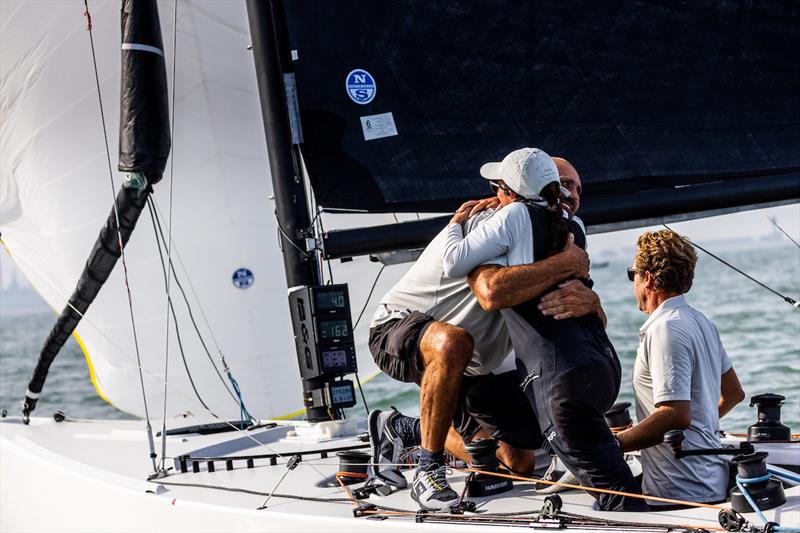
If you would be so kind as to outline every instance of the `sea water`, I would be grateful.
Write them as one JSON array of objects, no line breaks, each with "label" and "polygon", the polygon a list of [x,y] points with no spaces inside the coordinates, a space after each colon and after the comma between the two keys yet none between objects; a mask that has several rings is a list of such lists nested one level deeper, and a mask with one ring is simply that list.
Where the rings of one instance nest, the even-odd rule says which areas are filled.
[{"label": "sea water", "polygon": [[[787,397],[781,416],[794,433],[800,433],[800,312],[778,297],[701,252],[693,286],[686,300],[714,321],[748,397],[720,422],[723,430],[743,433],[756,419],[755,409],[748,406],[750,396],[770,391]],[[623,378],[618,401],[633,401],[631,378],[638,340],[638,330],[647,316],[638,310],[625,270],[631,264],[632,250],[630,254],[619,254],[608,258],[606,267],[592,269],[592,277],[608,318],[608,333],[622,361]],[[23,312],[0,315],[0,408],[16,415],[44,339],[56,318],[50,311]],[[70,339],[51,368],[45,389],[36,411],[38,416],[49,416],[58,409],[75,418],[131,418],[106,403],[95,394],[83,356],[75,341]],[[800,248],[785,242],[753,242],[748,246],[738,243],[738,249],[717,254],[780,293],[800,300]],[[382,374],[363,386],[369,408],[388,408],[391,404],[408,413],[418,413],[418,389],[415,385],[401,384]],[[356,415],[364,412],[360,403],[350,411]],[[606,261],[606,257],[593,257],[594,265]],[[380,295],[372,296],[376,303]]]}]

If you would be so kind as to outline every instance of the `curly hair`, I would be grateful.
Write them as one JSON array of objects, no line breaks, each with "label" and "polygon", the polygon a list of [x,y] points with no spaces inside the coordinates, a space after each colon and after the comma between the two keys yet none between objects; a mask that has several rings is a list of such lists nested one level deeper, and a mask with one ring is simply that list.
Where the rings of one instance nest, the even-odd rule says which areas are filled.
[{"label": "curly hair", "polygon": [[654,232],[647,232],[638,237],[635,264],[637,269],[650,272],[654,279],[655,289],[664,292],[676,292],[685,293],[689,291],[692,285],[697,257],[695,250],[689,240],[670,230],[661,230]]}]

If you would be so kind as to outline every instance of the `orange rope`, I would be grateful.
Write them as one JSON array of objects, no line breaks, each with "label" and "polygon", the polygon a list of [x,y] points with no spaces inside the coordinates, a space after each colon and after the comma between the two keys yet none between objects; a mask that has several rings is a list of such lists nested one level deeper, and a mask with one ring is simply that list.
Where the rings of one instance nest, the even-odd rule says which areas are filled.
[{"label": "orange rope", "polygon": [[553,485],[582,490],[622,496],[668,503],[721,510],[727,509],[721,506],[710,504],[658,497],[599,488],[587,487],[580,485],[551,481],[495,472],[484,471],[470,468],[455,468],[453,469],[469,472],[484,474],[515,480]]},{"label": "orange rope", "polygon": [[354,507],[356,507],[359,505],[358,501],[352,495],[352,494],[343,481],[341,477],[347,477],[359,479],[367,479],[368,475],[365,473],[358,473],[352,472],[338,471],[335,475],[336,479],[347,496],[351,501]]}]

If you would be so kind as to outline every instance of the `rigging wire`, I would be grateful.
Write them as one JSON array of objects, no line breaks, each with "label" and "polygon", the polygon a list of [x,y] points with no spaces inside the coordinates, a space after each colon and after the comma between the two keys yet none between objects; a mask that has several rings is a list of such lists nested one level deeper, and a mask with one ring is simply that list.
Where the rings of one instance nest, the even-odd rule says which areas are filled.
[{"label": "rigging wire", "polygon": [[[333,284],[334,282],[331,261],[328,257],[324,260],[326,261],[329,273],[329,279],[328,284]],[[322,214],[322,210],[320,209],[314,219],[315,221],[319,216],[319,222],[318,222],[320,229],[320,235],[324,235],[325,231],[324,230],[321,214]]]},{"label": "rigging wire", "polygon": [[357,327],[368,305],[375,288],[380,277],[387,265],[384,264],[378,272],[366,299],[353,328],[354,332]]},{"label": "rigging wire", "polygon": [[[219,418],[207,405],[200,395],[195,384],[185,356],[176,316],[171,298],[168,293],[167,298],[168,302],[167,317],[168,321],[171,313],[175,325],[176,337],[186,373],[196,397],[203,407],[215,418]],[[159,241],[153,209],[148,198],[148,205],[153,223],[154,230],[156,233],[156,241],[163,272],[165,284],[167,284],[169,278],[164,260],[160,241]],[[168,369],[165,368],[164,382],[166,387]],[[166,435],[165,422],[162,432],[162,437]],[[163,416],[166,421],[166,409]]]},{"label": "rigging wire", "polygon": [[290,244],[304,255],[308,252],[304,250],[293,241],[288,235],[283,228],[278,218],[276,213],[275,219],[277,224],[278,230],[289,243]]},{"label": "rigging wire", "polygon": [[[382,273],[387,265],[382,265],[375,278],[363,306],[353,327],[353,331],[355,331],[368,305],[378,281]],[[356,378],[363,404],[368,416],[369,414],[369,409],[358,373],[356,373]]]},{"label": "rigging wire", "polygon": [[[789,297],[785,296],[771,288],[734,266],[712,253],[696,243],[689,240],[684,237],[681,237],[683,240],[714,258],[730,268],[754,282],[763,288],[782,298],[782,299],[796,308],[800,308],[800,303]],[[665,224],[661,224],[667,229],[677,234],[677,233]]]},{"label": "rigging wire", "polygon": [[[181,293],[189,315],[190,321],[207,356],[218,377],[232,399],[238,403],[238,401],[220,372],[210,352],[200,331],[194,316],[191,305],[181,283],[178,278],[177,273],[171,260],[169,266],[176,285]],[[157,240],[160,234],[161,243],[166,242],[158,213],[157,205],[153,198],[151,216],[155,216],[155,223],[158,227]],[[222,353],[212,333],[211,334],[217,348],[218,354]],[[210,332],[210,325],[206,319],[206,325]],[[180,259],[176,248],[176,256]],[[191,288],[191,280],[187,277]],[[195,292],[195,299],[199,301]],[[199,306],[202,314],[202,305]]]},{"label": "rigging wire", "polygon": [[768,220],[782,233],[792,242],[797,246],[800,247],[800,243],[797,242],[780,227],[775,219],[775,218],[767,216]]},{"label": "rigging wire", "polygon": [[[211,338],[217,352],[221,352],[220,347],[210,323],[206,315],[201,301],[195,289],[190,276],[188,274],[188,270],[183,262],[177,245],[173,241],[175,254],[184,273],[187,282],[195,300],[199,308],[200,314]],[[177,273],[174,264],[170,263],[170,268],[175,279],[176,284],[181,291],[186,302],[193,324],[199,335],[199,331],[191,310],[188,300],[181,284],[178,279]],[[160,209],[157,200],[153,198],[153,206],[155,210],[156,219],[160,221]],[[208,349],[200,336],[206,353],[209,353]],[[160,228],[162,243],[164,239],[162,230]]]},{"label": "rigging wire", "polygon": [[116,201],[116,192],[113,175],[108,138],[101,93],[92,28],[92,20],[88,5],[88,0],[84,0],[85,10],[84,14],[87,18],[87,30],[89,34],[91,51],[104,139],[107,162],[108,166],[117,235],[123,268],[124,278],[128,301],[135,349],[143,400],[150,455],[154,472],[158,471],[156,460],[155,446],[148,408],[141,363],[141,359],[132,302],[132,296],[129,281],[125,253],[120,229],[118,207]]},{"label": "rigging wire", "polygon": [[[172,140],[172,148],[170,156],[169,212],[168,241],[165,245],[167,249],[167,263],[171,265],[172,235],[171,237],[173,204],[174,163],[175,101],[177,42],[177,8],[178,4],[177,0],[174,2],[173,23],[172,75],[170,139]],[[166,445],[166,429],[168,386],[169,352],[169,330],[170,320],[169,316],[171,310],[176,327],[176,335],[180,338],[177,332],[177,321],[172,304],[170,290],[172,277],[165,267],[159,245],[159,252],[165,277],[167,306],[166,315],[165,356],[164,377],[164,390],[162,428],[161,472],[165,472]],[[147,202],[151,216],[151,220],[154,220],[152,202]],[[181,349],[182,358],[185,362],[185,357]],[[158,234],[155,239],[158,245]],[[194,384],[192,380],[193,389]]]}]

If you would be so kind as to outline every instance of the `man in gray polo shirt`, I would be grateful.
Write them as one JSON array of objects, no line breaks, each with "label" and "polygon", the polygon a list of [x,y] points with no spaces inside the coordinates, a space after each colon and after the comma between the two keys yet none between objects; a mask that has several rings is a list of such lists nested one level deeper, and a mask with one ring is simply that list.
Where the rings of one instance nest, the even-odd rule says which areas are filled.
[{"label": "man in gray polo shirt", "polygon": [[[695,456],[677,460],[668,444],[663,443],[663,434],[672,429],[683,429],[685,434],[684,449],[720,448],[719,419],[746,397],[722,343],[716,327],[707,317],[686,303],[684,295],[691,288],[696,260],[693,245],[673,231],[664,230],[642,234],[638,240],[634,266],[628,270],[629,279],[634,282],[634,291],[639,309],[650,316],[639,331],[640,342],[635,363],[633,380],[638,424],[616,435],[624,451],[641,450],[643,477],[643,493],[647,495],[705,503],[723,502],[727,497],[728,469],[726,460],[720,456]],[[657,507],[657,502],[650,502],[651,507]]]}]

